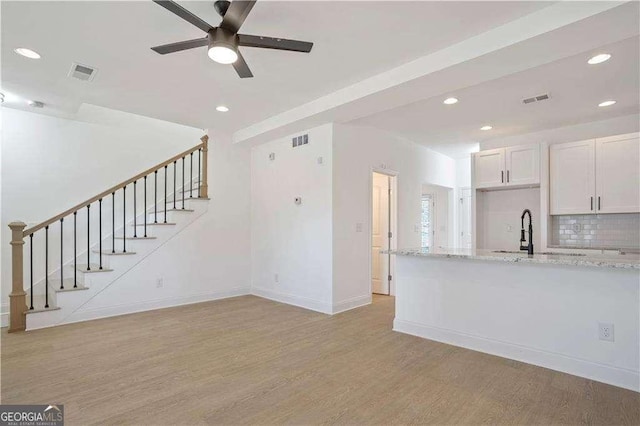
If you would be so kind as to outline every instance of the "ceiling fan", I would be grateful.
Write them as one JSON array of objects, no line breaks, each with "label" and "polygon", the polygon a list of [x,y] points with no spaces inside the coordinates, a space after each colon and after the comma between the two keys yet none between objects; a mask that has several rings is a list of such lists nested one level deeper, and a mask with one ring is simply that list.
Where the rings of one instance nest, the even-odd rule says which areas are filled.
[{"label": "ceiling fan", "polygon": [[225,0],[218,0],[214,2],[214,7],[218,14],[222,16],[222,21],[218,27],[212,26],[173,1],[168,0],[154,0],[154,2],[207,33],[206,37],[153,47],[151,49],[162,55],[194,48],[208,46],[208,56],[214,61],[224,64],[231,64],[241,78],[247,78],[254,77],[239,50],[239,46],[273,49],[308,53],[312,50],[313,43],[294,40],[242,34],[238,34],[240,27],[257,1],[236,0],[232,2]]}]

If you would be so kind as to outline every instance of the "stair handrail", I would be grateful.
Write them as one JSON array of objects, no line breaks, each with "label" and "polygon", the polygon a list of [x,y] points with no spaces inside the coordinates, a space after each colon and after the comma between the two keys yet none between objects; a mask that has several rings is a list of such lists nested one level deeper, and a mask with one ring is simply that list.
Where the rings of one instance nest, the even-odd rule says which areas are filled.
[{"label": "stair handrail", "polygon": [[152,173],[198,150],[203,148],[203,173],[201,187],[201,197],[206,198],[208,197],[207,173],[206,173],[208,136],[204,135],[201,139],[203,142],[195,146],[174,156],[169,159],[150,168],[138,174],[131,178],[126,180],[75,206],[41,223],[23,231],[23,237],[26,237],[33,233],[66,217],[90,204],[94,203],[100,199],[105,197],[122,188],[129,185],[135,181],[139,180]]},{"label": "stair handrail", "polygon": [[[102,199],[114,194],[121,189],[125,192],[127,186],[133,183],[135,189],[135,183],[139,180],[144,178],[146,183],[146,176],[165,168],[166,176],[166,168],[173,162],[175,174],[175,164],[179,159],[183,159],[183,174],[184,172],[184,158],[189,155],[193,158],[193,153],[201,150],[202,153],[199,188],[198,194],[199,198],[208,198],[208,134],[200,137],[201,143],[166,160],[140,173],[61,213],[30,228],[25,229],[27,225],[20,221],[11,222],[9,226],[11,233],[12,258],[11,267],[12,290],[9,296],[10,301],[9,324],[8,332],[22,331],[26,329],[26,313],[29,309],[33,309],[33,271],[31,275],[31,308],[27,307],[26,300],[26,293],[24,289],[23,254],[25,237],[33,237],[34,233],[44,228],[48,232],[49,226],[59,221],[61,225],[65,217],[74,214],[74,225],[75,223],[75,213],[96,202],[102,203]],[[48,307],[48,286],[45,292],[46,307]],[[45,270],[45,282],[47,279],[48,270]],[[62,254],[61,256],[61,268],[62,272]],[[165,223],[166,221],[166,207],[165,209]],[[61,285],[63,281],[61,277]]]}]

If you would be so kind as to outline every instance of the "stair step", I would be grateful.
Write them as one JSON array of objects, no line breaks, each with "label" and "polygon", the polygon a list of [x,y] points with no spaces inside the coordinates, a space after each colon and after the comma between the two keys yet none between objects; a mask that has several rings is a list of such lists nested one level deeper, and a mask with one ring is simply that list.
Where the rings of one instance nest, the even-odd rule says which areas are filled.
[{"label": "stair step", "polygon": [[76,269],[80,272],[87,273],[94,273],[109,272],[113,271],[112,269],[108,269],[103,266],[103,269],[99,269],[99,264],[90,263],[91,270],[87,270],[87,264],[78,264]]},{"label": "stair step", "polygon": [[[125,252],[116,250],[117,251],[113,252],[110,250],[102,250],[102,254],[105,255],[110,256],[129,255],[134,255],[137,253],[135,252],[129,251]],[[98,250],[94,250],[91,252],[96,253],[100,253],[100,251]]]},{"label": "stair step", "polygon": [[[159,223],[147,223],[146,226],[172,226],[177,224],[168,222],[167,223],[161,222],[157,222]],[[135,226],[143,227],[145,226],[144,222],[143,224],[138,224]]]},{"label": "stair step", "polygon": [[49,284],[50,288],[54,289],[55,292],[65,292],[70,291],[85,290],[89,287],[84,287],[81,283],[77,282],[77,286],[78,287],[74,288],[74,282],[73,278],[65,278],[63,282],[64,282],[64,288],[60,290],[60,279],[49,280]]},{"label": "stair step", "polygon": [[[190,213],[196,211],[192,209],[171,208],[172,209],[167,209],[167,212],[188,212]],[[186,202],[186,199],[185,200]]]},{"label": "stair step", "polygon": [[[146,240],[157,239],[157,237],[153,236],[146,236],[148,237],[141,236],[135,237],[131,236],[127,236],[126,239],[129,240]],[[117,239],[121,240],[125,237],[120,236],[116,236],[115,239]]]},{"label": "stair step", "polygon": [[[185,197],[184,200],[185,202],[190,201],[207,201],[211,199],[212,198],[206,197]],[[180,203],[182,202],[182,198],[178,198],[177,200],[176,198],[176,204]],[[168,202],[167,200],[167,204],[173,204],[173,200],[169,200]]]},{"label": "stair step", "polygon": [[31,314],[46,312],[51,311],[60,310],[61,308],[50,304],[48,308],[40,307],[42,308],[36,308],[35,305],[33,310],[28,309],[25,313],[26,315]]}]

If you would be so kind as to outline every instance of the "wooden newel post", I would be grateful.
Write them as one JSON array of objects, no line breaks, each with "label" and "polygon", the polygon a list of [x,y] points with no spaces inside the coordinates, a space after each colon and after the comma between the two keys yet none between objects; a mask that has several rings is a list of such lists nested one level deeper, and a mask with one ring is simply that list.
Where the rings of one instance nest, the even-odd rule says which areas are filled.
[{"label": "wooden newel post", "polygon": [[203,155],[202,162],[202,175],[201,179],[202,179],[200,191],[200,196],[203,198],[208,198],[208,142],[209,138],[208,135],[204,135],[201,139],[203,146],[202,151]]},{"label": "wooden newel post", "polygon": [[24,222],[13,222],[9,224],[12,234],[11,240],[12,252],[12,290],[9,296],[10,300],[10,322],[8,332],[23,331],[26,329],[26,317],[25,313],[28,309],[26,303],[26,292],[24,291],[23,268],[23,248],[24,244],[23,231],[26,226]]}]

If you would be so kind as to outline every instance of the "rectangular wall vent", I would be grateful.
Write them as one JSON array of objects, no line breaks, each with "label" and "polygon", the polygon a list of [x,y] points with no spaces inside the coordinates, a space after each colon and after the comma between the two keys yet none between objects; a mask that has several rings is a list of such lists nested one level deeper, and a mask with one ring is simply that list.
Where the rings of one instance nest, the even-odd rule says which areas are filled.
[{"label": "rectangular wall vent", "polygon": [[550,96],[549,94],[544,94],[540,95],[524,99],[523,99],[522,103],[527,104],[542,101],[547,100],[551,97]]},{"label": "rectangular wall vent", "polygon": [[303,135],[292,138],[292,147],[294,148],[299,146],[308,144],[309,141],[308,134]]},{"label": "rectangular wall vent", "polygon": [[75,78],[84,81],[92,81],[97,73],[97,69],[89,66],[76,63],[73,63],[70,71],[68,75],[73,78]]}]

